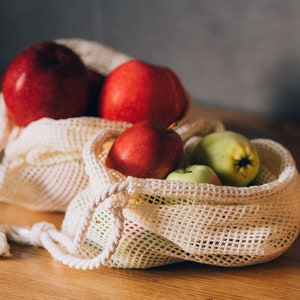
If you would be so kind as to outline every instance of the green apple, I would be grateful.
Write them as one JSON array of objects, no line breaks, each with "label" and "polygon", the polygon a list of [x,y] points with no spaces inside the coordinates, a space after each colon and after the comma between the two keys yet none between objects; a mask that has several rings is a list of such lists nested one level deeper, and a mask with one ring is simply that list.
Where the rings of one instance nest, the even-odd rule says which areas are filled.
[{"label": "green apple", "polygon": [[219,178],[215,172],[209,167],[205,165],[190,165],[185,168],[180,168],[171,172],[167,177],[166,179],[169,180],[183,181],[187,182],[200,183],[209,183],[217,185],[222,185],[222,184]]},{"label": "green apple", "polygon": [[230,131],[224,131],[220,132],[215,132],[207,135],[196,145],[191,155],[191,162],[194,164],[204,164],[210,166],[217,174],[224,185],[239,186],[246,186],[254,180],[260,168],[260,159],[255,145],[246,137],[238,133]]}]

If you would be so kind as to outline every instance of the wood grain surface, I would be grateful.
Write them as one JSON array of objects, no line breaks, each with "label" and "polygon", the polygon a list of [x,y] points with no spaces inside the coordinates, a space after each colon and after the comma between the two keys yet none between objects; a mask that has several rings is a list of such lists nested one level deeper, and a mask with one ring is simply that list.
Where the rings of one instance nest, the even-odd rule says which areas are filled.
[{"label": "wood grain surface", "polygon": [[[300,299],[300,237],[294,243],[281,257],[267,263],[243,268],[228,268],[211,266],[188,262],[145,270],[113,269],[102,267],[96,270],[88,271],[74,270],[54,260],[46,250],[29,246],[11,244],[12,258],[0,258],[0,299],[113,299],[160,299],[204,299],[208,300],[225,299]],[[224,122],[226,128],[238,131],[252,138],[271,138],[281,143],[289,149],[300,167],[300,124],[287,121],[244,113],[201,107],[196,112],[199,117],[216,118]],[[59,228],[64,215],[60,213],[40,213],[0,202],[0,224],[31,225],[38,221],[47,221],[53,223]]]}]

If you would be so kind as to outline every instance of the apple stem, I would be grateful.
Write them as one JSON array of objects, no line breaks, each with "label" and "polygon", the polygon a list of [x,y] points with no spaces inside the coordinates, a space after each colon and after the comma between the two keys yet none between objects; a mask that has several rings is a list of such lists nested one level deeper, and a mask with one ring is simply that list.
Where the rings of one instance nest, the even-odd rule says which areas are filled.
[{"label": "apple stem", "polygon": [[177,126],[177,122],[172,122],[174,123],[171,123],[167,129],[169,131],[173,129]]}]

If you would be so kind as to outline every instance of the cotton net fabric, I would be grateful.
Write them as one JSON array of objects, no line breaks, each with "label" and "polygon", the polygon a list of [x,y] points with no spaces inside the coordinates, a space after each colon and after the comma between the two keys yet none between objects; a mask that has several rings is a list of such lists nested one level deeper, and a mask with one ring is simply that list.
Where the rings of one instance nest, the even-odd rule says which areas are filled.
[{"label": "cotton net fabric", "polygon": [[[100,130],[117,127],[123,130],[132,125],[125,122],[110,121],[100,118],[84,117],[55,120],[48,118],[43,118],[31,123],[26,128],[21,128],[12,123],[8,117],[2,93],[0,93],[0,149],[1,153],[0,174],[0,201],[20,205],[30,209],[40,211],[65,211],[70,201],[82,190],[87,186],[88,180],[82,158],[82,152],[84,145],[90,137]],[[104,45],[96,42],[79,39],[61,39],[56,41],[70,48],[78,54],[86,66],[98,71],[102,74],[107,75],[119,65],[131,59],[131,57]],[[189,100],[189,106],[184,116],[177,124],[184,124],[189,120],[193,112],[193,104],[187,92]]]},{"label": "cotton net fabric", "polygon": [[[254,186],[247,187],[216,186],[211,184],[200,184],[163,180],[128,177],[105,167],[104,161],[111,142],[121,131],[104,130],[97,134],[86,144],[83,154],[87,173],[90,179],[88,187],[77,196],[69,205],[60,232],[54,231],[43,235],[44,245],[55,258],[72,267],[83,269],[97,268],[102,265],[120,268],[149,268],[188,260],[206,264],[228,267],[243,266],[266,262],[279,256],[286,250],[298,236],[300,224],[299,189],[299,176],[293,159],[288,150],[274,141],[266,139],[252,139],[258,150],[262,164]],[[186,140],[186,153],[196,143],[194,131],[192,137]],[[182,135],[187,137],[187,132],[182,131]]]},{"label": "cotton net fabric", "polygon": [[[82,149],[87,140],[99,130],[112,127],[111,122],[99,118],[85,117],[56,120],[45,118],[33,122],[23,129],[17,126],[8,118],[2,92],[0,94],[0,149],[1,153],[0,176],[0,201],[20,205],[33,210],[42,211],[65,211],[68,204],[80,191],[86,187],[88,181],[82,160]],[[132,57],[96,42],[80,39],[60,39],[54,42],[62,44],[70,48],[79,55],[85,65],[105,75],[109,73],[119,65],[130,59]],[[130,124],[120,122],[121,127],[125,130]]]},{"label": "cotton net fabric", "polygon": [[[82,269],[91,269],[103,266],[122,268],[149,268],[188,260],[206,264],[222,266],[242,266],[265,262],[278,257],[289,247],[298,236],[300,228],[300,179],[293,158],[286,148],[274,141],[265,139],[254,139],[262,164],[255,183],[249,187],[236,187],[128,177],[105,167],[104,161],[113,140],[132,124],[89,117],[74,118],[63,120],[41,119],[24,128],[17,127],[9,120],[0,93],[0,110],[1,126],[0,145],[2,153],[0,168],[0,201],[16,204],[38,211],[62,211],[66,213],[60,230],[44,222],[35,224],[31,227],[20,228],[4,225],[0,225],[0,255],[10,256],[7,239],[20,243],[43,247],[57,260],[71,267]],[[85,64],[107,74],[130,57],[98,43],[75,39],[56,41],[70,47],[81,56]],[[188,161],[190,153],[197,142],[207,134],[226,129],[219,120],[192,119],[192,102],[190,109],[175,129],[181,136],[185,144],[184,162]]]}]

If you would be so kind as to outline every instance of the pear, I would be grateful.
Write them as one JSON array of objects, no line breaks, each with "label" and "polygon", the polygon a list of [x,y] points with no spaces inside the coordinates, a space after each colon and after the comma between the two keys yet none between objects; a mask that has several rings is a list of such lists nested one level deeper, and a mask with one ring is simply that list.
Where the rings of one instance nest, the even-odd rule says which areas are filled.
[{"label": "pear", "polygon": [[195,147],[191,155],[191,162],[194,164],[204,164],[212,168],[217,174],[224,185],[238,186],[240,187],[249,185],[256,177],[260,167],[260,160],[259,155],[255,146],[248,138],[238,133],[230,131],[224,131],[220,132],[216,132],[206,135]]}]

